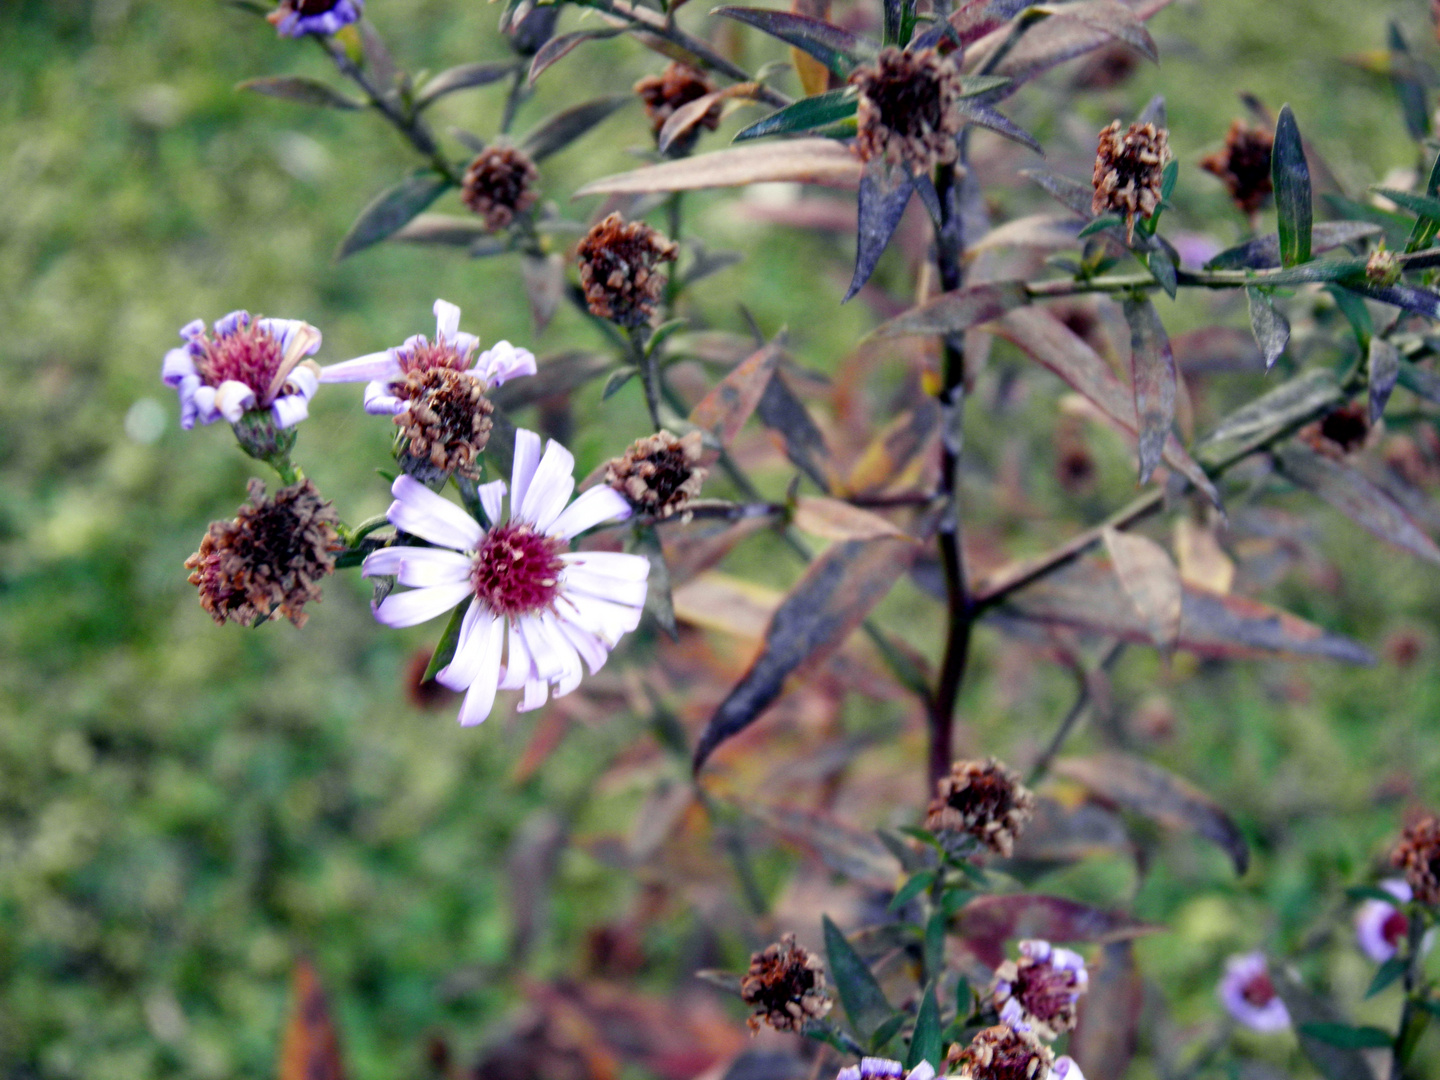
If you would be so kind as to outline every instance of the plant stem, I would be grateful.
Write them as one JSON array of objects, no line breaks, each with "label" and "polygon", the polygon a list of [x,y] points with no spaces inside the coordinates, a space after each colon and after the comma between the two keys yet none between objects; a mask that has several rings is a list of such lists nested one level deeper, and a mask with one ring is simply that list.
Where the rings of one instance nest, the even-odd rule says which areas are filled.
[{"label": "plant stem", "polygon": [[657,350],[647,352],[645,345],[649,335],[649,327],[643,324],[639,326],[627,328],[626,334],[629,345],[630,359],[637,369],[643,385],[646,403],[654,429],[658,431],[663,427],[660,415],[661,391],[661,376]]},{"label": "plant stem", "polygon": [[[1055,734],[1033,766],[1027,782],[1032,787],[1045,777],[1058,754],[1090,706],[1092,699],[1090,679],[1082,667],[1079,671],[1079,689],[1076,700],[1061,722]],[[1116,641],[1099,663],[1099,671],[1108,672],[1122,655],[1126,644],[1122,641]]]},{"label": "plant stem", "polygon": [[1406,965],[1403,977],[1404,1003],[1393,1047],[1390,1080],[1403,1080],[1408,1059],[1414,1048],[1415,1038],[1410,1034],[1417,1023],[1423,1024],[1424,1017],[1416,1015],[1417,999],[1423,991],[1421,984],[1421,970],[1423,962],[1423,944],[1428,921],[1420,912],[1414,910],[1410,913],[1407,939]]}]

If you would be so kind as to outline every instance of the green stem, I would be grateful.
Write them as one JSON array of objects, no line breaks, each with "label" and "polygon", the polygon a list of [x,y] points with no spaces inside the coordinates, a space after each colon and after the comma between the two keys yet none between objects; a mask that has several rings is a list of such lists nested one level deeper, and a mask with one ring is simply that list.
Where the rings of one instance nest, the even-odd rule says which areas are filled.
[{"label": "green stem", "polygon": [[653,427],[658,431],[663,427],[660,414],[661,394],[661,373],[659,363],[658,350],[648,351],[645,346],[649,336],[649,327],[643,325],[626,329],[626,333],[631,361],[638,370],[644,390],[645,398]]}]

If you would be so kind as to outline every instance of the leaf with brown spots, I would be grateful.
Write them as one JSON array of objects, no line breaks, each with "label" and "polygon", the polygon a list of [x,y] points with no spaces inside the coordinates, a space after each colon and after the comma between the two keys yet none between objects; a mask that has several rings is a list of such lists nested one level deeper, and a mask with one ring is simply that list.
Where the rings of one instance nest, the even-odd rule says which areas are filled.
[{"label": "leaf with brown spots", "polygon": [[971,951],[984,963],[993,968],[1004,960],[1006,942],[1026,938],[1039,938],[1055,942],[1092,942],[1109,943],[1159,931],[1161,927],[1144,923],[1122,913],[1099,910],[1067,899],[1033,894],[982,895],[968,902],[956,916],[955,929]]},{"label": "leaf with brown spots", "polygon": [[847,481],[847,489],[854,494],[872,494],[916,480],[919,472],[940,437],[941,408],[933,398],[926,398],[924,402],[896,417],[878,433],[853,467]]},{"label": "leaf with brown spots", "polygon": [[759,349],[733,370],[693,408],[690,418],[691,423],[713,436],[721,447],[727,447],[759,404],[778,363],[781,351],[777,345],[769,344]]},{"label": "leaf with brown spots", "polygon": [[1163,450],[1174,426],[1177,385],[1177,371],[1172,349],[1158,314],[1151,300],[1127,298],[1123,303],[1123,310],[1131,331],[1131,364],[1135,409],[1139,423],[1138,446],[1140,462],[1140,483],[1146,483],[1161,460]]},{"label": "leaf with brown spots", "polygon": [[999,317],[1013,309],[1027,303],[1028,297],[1023,283],[1010,281],[984,283],[941,294],[914,309],[884,323],[873,332],[878,337],[957,333]]},{"label": "leaf with brown spots", "polygon": [[296,961],[292,976],[293,1000],[290,1018],[285,1035],[279,1067],[279,1080],[343,1080],[344,1074],[337,1031],[330,1010],[328,1000],[313,964],[307,958]]},{"label": "leaf with brown spots", "polygon": [[796,502],[792,522],[799,530],[820,538],[830,540],[866,540],[884,537],[905,537],[904,533],[895,525],[880,515],[834,498],[801,496]]}]

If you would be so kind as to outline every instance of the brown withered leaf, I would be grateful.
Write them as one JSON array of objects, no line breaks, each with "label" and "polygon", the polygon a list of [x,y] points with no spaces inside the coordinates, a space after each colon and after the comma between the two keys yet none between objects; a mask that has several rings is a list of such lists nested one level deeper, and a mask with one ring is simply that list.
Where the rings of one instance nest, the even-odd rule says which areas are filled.
[{"label": "brown withered leaf", "polygon": [[1131,366],[1135,408],[1139,423],[1138,444],[1141,484],[1146,483],[1161,460],[1163,449],[1171,434],[1175,419],[1177,386],[1177,371],[1169,340],[1153,303],[1148,299],[1126,298],[1123,302],[1123,311],[1131,332]]},{"label": "brown withered leaf", "polygon": [[772,375],[758,404],[756,414],[763,425],[780,437],[787,459],[809,477],[827,495],[836,488],[838,479],[834,460],[824,435],[804,404],[791,388],[784,375],[784,369],[779,369]]},{"label": "brown withered leaf", "polygon": [[564,295],[565,279],[565,257],[557,252],[546,256],[524,256],[521,264],[523,283],[531,311],[534,329],[537,335],[543,332],[555,314]]},{"label": "brown withered leaf", "polygon": [[1230,593],[1236,574],[1235,564],[1221,547],[1213,523],[1199,523],[1188,517],[1180,517],[1175,522],[1173,532],[1173,544],[1182,581],[1219,594]]},{"label": "brown withered leaf", "polygon": [[835,651],[907,570],[919,546],[907,539],[885,539],[868,541],[841,541],[829,547],[810,567],[780,605],[769,623],[760,655],[713,714],[694,754],[694,767],[697,773],[714,750],[722,743],[747,728],[779,696],[788,677],[804,666],[814,666]]},{"label": "brown withered leaf", "polygon": [[831,870],[855,882],[882,889],[894,888],[900,865],[874,832],[855,829],[826,813],[782,805],[769,806],[746,803],[738,806],[741,811],[757,819],[782,838],[811,852]]},{"label": "brown withered leaf", "polygon": [[338,1035],[327,998],[316,970],[307,958],[297,960],[292,973],[293,1000],[279,1064],[279,1080],[343,1080],[344,1074]]},{"label": "brown withered leaf", "polygon": [[918,471],[940,437],[941,408],[933,398],[927,398],[923,403],[898,415],[878,433],[852,468],[846,486],[848,491],[858,494],[873,494],[895,486],[905,486],[918,477]]},{"label": "brown withered leaf", "polygon": [[1244,875],[1249,863],[1248,846],[1242,833],[1227,813],[1207,795],[1185,780],[1147,761],[1118,752],[1109,752],[1091,756],[1058,759],[1053,766],[1055,773],[1081,784],[1098,797],[1173,829],[1195,832],[1220,847],[1230,858],[1238,874]]},{"label": "brown withered leaf", "polygon": [[1129,940],[1105,944],[1099,963],[1090,967],[1089,991],[1080,998],[1078,1023],[1070,1042],[1070,1052],[1083,1071],[1092,1076],[1118,1078],[1124,1076],[1137,1047],[1143,1000],[1143,982],[1135,964],[1132,944]]},{"label": "brown withered leaf", "polygon": [[675,141],[688,135],[707,115],[711,109],[727,100],[736,98],[754,101],[761,88],[759,83],[748,82],[728,86],[704,95],[678,108],[667,118],[658,135],[658,143],[661,153],[666,152]]},{"label": "brown withered leaf", "polygon": [[673,161],[668,161],[593,181],[576,191],[574,198],[595,194],[643,194],[737,186],[776,181],[809,183],[848,188],[858,187],[861,173],[860,163],[844,144],[826,138],[805,138],[773,142],[758,142]]},{"label": "brown withered leaf", "polygon": [[867,540],[885,537],[897,537],[909,539],[904,532],[890,521],[876,513],[833,498],[801,496],[796,501],[791,522],[800,530],[814,536],[829,540]]},{"label": "brown withered leaf", "polygon": [[[1058,9],[1046,19],[1032,26],[988,73],[1013,80],[1000,94],[1007,97],[1025,83],[1057,65],[1085,54],[1112,41],[1122,41],[1153,61],[1158,59],[1158,50],[1143,21],[1169,4],[1172,0],[1133,0],[1129,4],[1111,0],[1083,0]],[[966,56],[967,66],[978,71],[1008,39],[1010,28],[1006,25],[981,41]]]},{"label": "brown withered leaf", "polygon": [[1116,942],[1159,931],[1164,928],[1142,922],[1122,913],[1099,910],[1071,900],[1035,894],[980,895],[960,909],[955,919],[956,933],[965,940],[967,946],[982,962],[993,968],[1004,960],[1006,942],[1024,938],[1039,938],[1055,942]]},{"label": "brown withered leaf", "polygon": [[691,423],[712,435],[722,447],[728,447],[758,405],[777,366],[781,353],[780,347],[769,343],[755,351],[749,358],[735,368],[694,407],[689,418]]},{"label": "brown withered leaf", "polygon": [[1179,639],[1183,594],[1180,575],[1169,555],[1159,544],[1141,535],[1105,529],[1104,542],[1119,582],[1149,629],[1153,645],[1165,652],[1173,650]]},{"label": "brown withered leaf", "polygon": [[760,641],[781,600],[781,594],[764,586],[715,571],[706,571],[674,589],[672,596],[677,621],[707,629],[728,633],[749,640]]},{"label": "brown withered leaf", "polygon": [[967,246],[966,255],[967,259],[985,251],[1019,247],[1026,248],[1072,250],[1078,246],[1078,232],[1087,224],[1084,220],[1071,215],[1045,215],[1027,216],[1008,221],[992,229],[973,244]]},{"label": "brown withered leaf", "polygon": [[941,294],[914,309],[884,323],[872,333],[879,337],[959,333],[997,318],[1027,302],[1028,297],[1023,283],[1016,280],[984,283]]}]

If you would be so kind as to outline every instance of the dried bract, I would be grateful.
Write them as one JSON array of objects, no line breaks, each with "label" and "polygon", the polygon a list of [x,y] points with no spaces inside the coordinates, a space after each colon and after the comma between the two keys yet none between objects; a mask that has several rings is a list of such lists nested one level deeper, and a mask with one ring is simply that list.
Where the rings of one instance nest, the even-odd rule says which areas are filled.
[{"label": "dried bract", "polygon": [[[658,136],[667,121],[680,108],[712,92],[716,89],[701,71],[679,62],[672,62],[658,75],[646,76],[634,85],[634,91],[641,99],[654,134]],[[671,154],[683,154],[693,147],[701,128],[714,131],[719,127],[722,111],[718,101],[683,135],[671,143]]]},{"label": "dried bract", "polygon": [[752,1032],[758,1031],[762,1023],[782,1032],[799,1032],[807,1020],[817,1020],[827,1015],[834,1004],[827,991],[823,964],[805,949],[797,945],[794,934],[785,934],[780,941],[753,955],[749,970],[741,984],[741,998],[756,1011],[747,1021]]},{"label": "dried bract", "polygon": [[655,271],[660,263],[674,261],[678,253],[677,245],[644,222],[625,222],[619,213],[612,213],[592,228],[580,244],[577,252],[581,284],[591,313],[626,327],[639,326],[650,319],[663,292],[664,278]]},{"label": "dried bract", "polygon": [[1402,870],[1415,900],[1428,906],[1440,906],[1440,819],[1433,815],[1428,814],[1404,828],[1401,839],[1391,855],[1392,864]]},{"label": "dried bract", "polygon": [[1221,179],[1238,208],[1248,215],[1258,212],[1273,191],[1271,168],[1273,137],[1271,132],[1263,128],[1249,126],[1237,119],[1230,126],[1223,149],[1201,159],[1200,167]]},{"label": "dried bract", "polygon": [[637,512],[662,520],[682,512],[690,500],[698,495],[707,473],[698,463],[703,452],[701,434],[695,430],[680,438],[663,430],[653,435],[637,439],[621,457],[612,460],[606,465],[605,482],[625,496]]},{"label": "dried bract", "polygon": [[957,106],[963,92],[959,70],[953,61],[930,48],[907,53],[892,47],[883,50],[874,64],[858,67],[848,81],[859,89],[858,128],[855,150],[862,161],[883,160],[892,165],[905,165],[913,174],[927,173],[937,165],[953,163],[958,157],[957,138],[965,122]]},{"label": "dried bract", "polygon": [[335,553],[343,547],[335,527],[339,522],[330,504],[322,499],[308,478],[267,497],[261,480],[249,481],[250,505],[243,505],[234,520],[211,523],[198,551],[186,561],[190,583],[198,587],[201,603],[219,625],[231,620],[247,627],[263,616],[283,615],[299,628],[306,621],[303,604],[320,596],[319,580],[333,572]]},{"label": "dried bract", "polygon": [[532,208],[538,199],[538,170],[530,157],[518,148],[507,146],[491,146],[482,151],[468,166],[464,175],[461,196],[466,206],[483,218],[487,229],[492,232],[507,228],[517,216]]},{"label": "dried bract", "polygon": [[1160,202],[1163,171],[1172,156],[1168,144],[1168,131],[1151,123],[1133,124],[1122,133],[1120,121],[1116,120],[1101,132],[1094,169],[1092,211],[1096,215],[1111,212],[1124,216],[1127,229],[1127,240],[1133,241],[1134,222],[1137,216],[1152,218]]},{"label": "dried bract", "polygon": [[1007,857],[1012,853],[1015,840],[1034,811],[1034,795],[1021,783],[1018,775],[993,759],[982,761],[958,761],[953,764],[951,774],[937,781],[936,794],[929,807],[925,827],[932,832],[968,835],[999,855]]},{"label": "dried bract", "polygon": [[488,441],[492,426],[493,405],[485,395],[485,382],[470,372],[443,366],[424,370],[412,370],[390,388],[405,404],[393,420],[400,430],[404,453],[410,460],[405,470],[415,476],[417,469],[410,467],[428,464],[436,478],[454,473],[472,479],[479,477],[478,459]]},{"label": "dried bract", "polygon": [[1053,1052],[1032,1033],[1018,1030],[1003,1023],[979,1031],[967,1046],[953,1045],[946,1062],[953,1076],[970,1080],[1045,1080],[1054,1062]]}]

